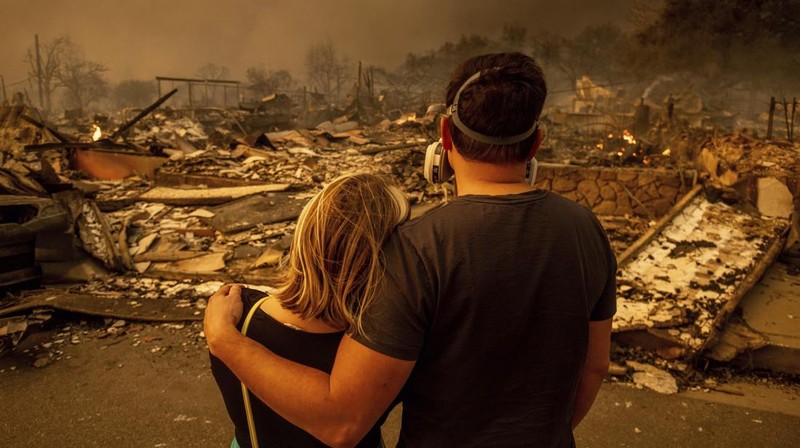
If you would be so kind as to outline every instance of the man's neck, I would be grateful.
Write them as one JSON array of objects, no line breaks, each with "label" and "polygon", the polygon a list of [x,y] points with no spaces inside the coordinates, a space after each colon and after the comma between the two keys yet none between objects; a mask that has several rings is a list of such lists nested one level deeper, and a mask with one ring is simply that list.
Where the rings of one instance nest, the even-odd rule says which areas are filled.
[{"label": "man's neck", "polygon": [[469,195],[498,195],[517,194],[531,191],[535,189],[525,181],[525,164],[501,165],[481,162],[469,161],[454,153],[452,162],[455,173],[458,196]]},{"label": "man's neck", "polygon": [[499,182],[477,180],[471,179],[467,180],[463,180],[457,177],[457,196],[472,195],[502,195],[517,194],[531,191],[535,188],[524,182],[503,183]]}]

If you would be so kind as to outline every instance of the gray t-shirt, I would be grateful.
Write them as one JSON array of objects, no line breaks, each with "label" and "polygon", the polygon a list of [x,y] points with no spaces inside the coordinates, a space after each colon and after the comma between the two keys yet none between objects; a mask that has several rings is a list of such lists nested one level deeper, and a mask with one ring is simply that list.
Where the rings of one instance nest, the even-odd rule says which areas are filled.
[{"label": "gray t-shirt", "polygon": [[572,445],[571,418],[579,373],[586,357],[589,320],[607,320],[615,314],[615,259],[600,223],[588,209],[552,193],[539,190],[522,194],[499,196],[465,195],[420,218],[402,225],[386,245],[386,270],[380,293],[365,317],[366,336],[355,337],[362,344],[384,354],[403,360],[418,361],[402,395],[404,410],[400,446],[448,447],[489,446],[524,446],[559,447]]}]

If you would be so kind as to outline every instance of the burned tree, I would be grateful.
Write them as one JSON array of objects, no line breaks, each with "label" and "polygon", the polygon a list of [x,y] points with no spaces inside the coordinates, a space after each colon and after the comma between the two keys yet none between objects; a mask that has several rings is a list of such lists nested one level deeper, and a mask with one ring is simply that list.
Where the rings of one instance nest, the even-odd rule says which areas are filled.
[{"label": "burned tree", "polygon": [[[229,69],[225,66],[218,65],[210,62],[197,69],[197,75],[200,79],[214,81],[225,80],[229,75]],[[203,93],[203,104],[210,105],[217,97],[217,85],[213,83],[204,86]]]},{"label": "burned tree", "polygon": [[306,73],[309,82],[316,91],[334,99],[336,102],[340,97],[342,88],[348,75],[346,72],[347,64],[346,58],[340,55],[336,49],[332,41],[328,41],[315,44],[308,51],[305,56]]},{"label": "burned tree", "polygon": [[64,50],[55,75],[60,87],[64,87],[66,91],[66,105],[70,108],[83,110],[92,103],[106,96],[108,92],[108,84],[104,75],[108,69],[105,65],[85,59],[80,49],[77,45],[70,43]]},{"label": "burned tree", "polygon": [[218,65],[213,63],[208,63],[200,67],[197,71],[197,76],[202,79],[211,80],[219,80],[227,78],[229,74],[229,70],[227,67]]},{"label": "burned tree", "polygon": [[48,42],[39,45],[38,35],[36,37],[36,46],[28,49],[25,60],[28,65],[28,74],[31,78],[36,80],[41,91],[42,101],[41,107],[46,111],[52,110],[52,94],[59,86],[58,72],[65,56],[72,46],[71,39],[67,36],[60,36],[55,38]]},{"label": "burned tree", "polygon": [[266,69],[262,66],[251,66],[246,71],[246,76],[250,87],[256,95],[263,96],[274,93],[280,90],[289,90],[293,88],[295,83],[290,73],[286,70],[279,70],[275,71]]}]

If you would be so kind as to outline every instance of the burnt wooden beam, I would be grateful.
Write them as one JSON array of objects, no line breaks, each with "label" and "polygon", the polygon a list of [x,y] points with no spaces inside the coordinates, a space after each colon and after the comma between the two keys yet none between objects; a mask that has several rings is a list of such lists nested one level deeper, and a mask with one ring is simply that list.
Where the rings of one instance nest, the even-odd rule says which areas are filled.
[{"label": "burnt wooden beam", "polygon": [[427,143],[408,143],[406,144],[401,144],[385,146],[370,147],[359,151],[361,154],[368,155],[378,154],[379,153],[389,151],[412,148],[425,147]]},{"label": "burnt wooden beam", "polygon": [[682,198],[672,208],[669,212],[665,215],[641,237],[624,251],[618,258],[618,266],[622,266],[658,235],[677,215],[681,213],[686,206],[702,191],[702,184],[697,184]]},{"label": "burnt wooden beam", "polygon": [[156,76],[156,80],[160,81],[183,82],[201,84],[225,84],[238,86],[242,82],[234,80],[212,79],[189,78],[171,77]]},{"label": "burnt wooden beam", "polygon": [[100,142],[70,142],[48,143],[23,146],[26,152],[33,152],[49,150],[70,149],[90,149],[100,151],[119,152],[113,150],[129,150],[134,149],[129,145],[118,144],[108,141],[104,141]]},{"label": "burnt wooden beam", "polygon": [[120,126],[110,137],[111,140],[115,140],[146,116],[166,101],[178,91],[178,89],[173,89],[155,102],[143,110],[132,119]]},{"label": "burnt wooden beam", "polygon": [[37,120],[25,114],[21,114],[19,117],[31,124],[41,129],[44,129],[51,133],[56,139],[63,143],[68,143],[72,142],[72,140],[44,123]]}]

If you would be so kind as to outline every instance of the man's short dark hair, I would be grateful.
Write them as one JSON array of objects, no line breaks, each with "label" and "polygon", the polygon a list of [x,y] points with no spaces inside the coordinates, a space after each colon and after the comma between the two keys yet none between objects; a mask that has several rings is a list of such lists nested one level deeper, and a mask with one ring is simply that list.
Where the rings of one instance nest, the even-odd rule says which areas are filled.
[{"label": "man's short dark hair", "polygon": [[[459,97],[458,114],[462,122],[473,131],[490,136],[503,137],[520,134],[528,130],[541,114],[547,91],[542,70],[532,58],[521,53],[500,53],[472,57],[459,66],[452,75],[446,93],[446,105],[451,106],[460,87],[475,73],[484,71],[480,78],[466,87]],[[450,120],[449,128],[454,144],[463,156],[472,160],[497,164],[507,164],[525,161],[530,154],[536,134],[517,144],[499,146],[478,142],[465,135]]]}]

